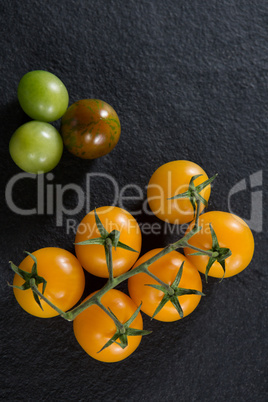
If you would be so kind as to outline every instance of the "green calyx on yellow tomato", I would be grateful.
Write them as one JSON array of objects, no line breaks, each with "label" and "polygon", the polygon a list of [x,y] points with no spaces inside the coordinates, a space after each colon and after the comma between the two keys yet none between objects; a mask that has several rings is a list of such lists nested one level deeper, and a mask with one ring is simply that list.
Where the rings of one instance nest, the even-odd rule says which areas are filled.
[{"label": "green calyx on yellow tomato", "polygon": [[169,198],[170,200],[174,200],[182,198],[188,198],[190,201],[193,208],[194,217],[195,219],[196,214],[196,210],[200,205],[201,202],[206,208],[208,205],[208,201],[199,193],[205,188],[212,183],[212,181],[216,178],[218,174],[216,174],[212,177],[197,185],[197,187],[194,183],[194,182],[198,177],[202,176],[202,174],[198,174],[191,177],[189,184],[189,188],[185,192],[181,193]]},{"label": "green calyx on yellow tomato", "polygon": [[132,215],[122,208],[109,206],[105,207],[100,207],[89,213],[83,218],[78,227],[75,239],[75,247],[76,255],[81,264],[87,271],[96,276],[107,278],[117,277],[130,269],[138,258],[141,248],[141,233],[139,225]]},{"label": "green calyx on yellow tomato", "polygon": [[120,235],[120,231],[115,229],[109,233],[105,228],[102,223],[97,213],[95,207],[94,213],[95,217],[96,225],[101,236],[102,237],[93,238],[74,244],[79,245],[103,245],[105,250],[106,262],[108,270],[110,281],[113,277],[113,270],[112,253],[111,253],[113,246],[116,250],[117,247],[125,250],[134,252],[138,253],[138,251],[119,241]]},{"label": "green calyx on yellow tomato", "polygon": [[[219,278],[223,278],[223,269],[225,278],[233,276],[245,269],[249,264],[253,256],[254,250],[254,237],[247,223],[239,217],[229,212],[217,211],[211,211],[200,215],[198,223],[202,229],[188,239],[187,244],[184,248],[184,252],[188,259],[196,266],[199,271],[208,276]],[[186,234],[190,233],[195,224],[192,221],[187,229]],[[200,253],[193,253],[192,249],[199,248]],[[212,253],[209,255],[201,251]]]},{"label": "green calyx on yellow tomato", "polygon": [[33,260],[34,261],[31,272],[28,272],[23,270],[17,266],[11,261],[10,262],[12,270],[18,275],[25,281],[21,286],[11,285],[12,287],[17,289],[24,290],[31,289],[35,300],[42,310],[43,310],[38,294],[34,291],[34,288],[40,284],[42,284],[42,293],[43,295],[47,284],[47,281],[42,277],[38,275],[37,270],[37,261],[36,257],[32,254],[28,252],[26,252]]},{"label": "green calyx on yellow tomato", "polygon": [[128,345],[128,336],[142,336],[146,335],[151,334],[151,331],[129,327],[132,323],[137,317],[140,312],[141,304],[140,305],[133,314],[126,322],[122,324],[118,319],[111,309],[107,310],[102,304],[101,308],[103,309],[103,307],[108,314],[113,320],[116,326],[117,330],[115,333],[99,351],[98,353],[102,352],[103,350],[107,348],[114,343],[118,344],[124,350]]},{"label": "green calyx on yellow tomato", "polygon": [[[143,321],[139,309],[132,299],[124,293],[115,289],[109,289],[101,298],[101,303],[94,303],[77,315],[73,322],[74,333],[77,340],[86,353],[97,360],[110,363],[120,361],[126,358],[136,350],[140,343],[143,335],[146,335],[149,331],[143,332]],[[93,297],[98,292],[94,292],[83,301],[86,302]]]},{"label": "green calyx on yellow tomato", "polygon": [[[206,268],[205,275],[206,283],[207,281],[209,272],[212,266],[215,262],[218,262],[221,266],[223,270],[223,275],[221,279],[221,280],[224,278],[226,270],[225,265],[225,260],[229,257],[230,257],[232,253],[230,249],[226,247],[220,247],[218,241],[216,234],[210,222],[209,225],[212,241],[212,246],[208,251],[212,251],[212,255],[209,258]],[[198,256],[207,255],[207,254],[201,251],[200,252],[196,252],[189,254],[192,255],[196,255]]]},{"label": "green calyx on yellow tomato", "polygon": [[65,319],[65,312],[74,306],[80,299],[83,293],[85,285],[85,279],[84,272],[78,260],[73,254],[66,250],[56,247],[45,247],[27,255],[17,268],[16,264],[11,263],[11,267],[15,273],[13,281],[13,289],[15,297],[19,305],[27,312],[32,315],[43,318],[48,318],[60,315]]},{"label": "green calyx on yellow tomato", "polygon": [[[190,314],[197,306],[201,300],[202,292],[202,283],[200,275],[195,266],[182,254],[174,250],[165,254],[165,249],[153,249],[145,254],[137,261],[132,269],[133,273],[137,270],[139,271],[128,279],[128,288],[130,296],[138,306],[142,301],[141,310],[148,315],[160,321],[169,322],[178,320]],[[140,270],[144,265],[149,267],[146,270]],[[162,254],[161,258],[155,259],[158,254]]]},{"label": "green calyx on yellow tomato", "polygon": [[147,191],[147,198],[151,211],[161,220],[174,224],[182,224],[191,222],[195,217],[198,207],[198,213],[201,213],[207,204],[210,196],[211,188],[210,183],[214,180],[216,176],[209,179],[205,171],[200,166],[193,162],[186,160],[176,160],[167,163],[161,166],[154,172],[149,181]]},{"label": "green calyx on yellow tomato", "polygon": [[146,285],[161,291],[165,294],[151,317],[154,318],[166,304],[169,300],[180,315],[180,319],[184,317],[184,314],[181,305],[179,301],[179,296],[188,295],[196,295],[205,296],[205,294],[198,290],[181,288],[179,286],[183,271],[183,266],[186,261],[183,261],[173,282],[170,286],[170,289],[168,290],[161,285],[151,284]]}]

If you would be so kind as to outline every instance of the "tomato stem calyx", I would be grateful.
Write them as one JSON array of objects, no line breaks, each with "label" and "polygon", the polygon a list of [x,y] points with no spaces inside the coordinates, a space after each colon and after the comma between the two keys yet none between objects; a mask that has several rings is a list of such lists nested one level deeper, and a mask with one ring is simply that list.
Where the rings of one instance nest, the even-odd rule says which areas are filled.
[{"label": "tomato stem calyx", "polygon": [[[147,269],[146,272],[147,275],[150,276],[157,281],[160,285],[156,285],[154,286],[158,286],[166,290],[164,291],[166,292],[170,295],[173,295],[174,293],[174,292],[173,288],[166,283],[162,281],[162,280],[152,273]],[[148,286],[150,286],[149,284]]]},{"label": "tomato stem calyx", "polygon": [[109,273],[109,278],[110,282],[113,278],[112,259],[112,248],[122,248],[129,251],[136,252],[133,248],[119,241],[120,235],[120,231],[116,230],[112,230],[110,233],[106,230],[101,221],[95,209],[94,211],[96,224],[101,237],[93,238],[74,244],[79,245],[90,245],[94,244],[103,245],[105,249],[106,261]]},{"label": "tomato stem calyx", "polygon": [[9,286],[23,290],[32,289],[34,298],[42,310],[43,310],[43,308],[41,304],[40,299],[37,293],[33,288],[37,288],[39,284],[42,284],[42,293],[38,291],[41,295],[43,295],[47,284],[47,281],[42,277],[38,275],[37,270],[37,261],[36,257],[32,254],[26,251],[24,252],[29,255],[33,260],[34,261],[31,272],[30,273],[23,270],[17,266],[11,261],[10,262],[10,263],[12,270],[22,278],[23,278],[25,282],[20,286],[11,285]]},{"label": "tomato stem calyx", "polygon": [[128,336],[142,336],[150,334],[152,331],[141,330],[130,327],[132,323],[138,315],[140,311],[141,305],[137,308],[133,315],[123,324],[122,324],[111,310],[104,307],[100,301],[96,304],[105,311],[112,319],[117,327],[117,331],[115,333],[98,352],[99,353],[108,347],[113,343],[115,343],[123,349],[128,346]]},{"label": "tomato stem calyx", "polygon": [[216,174],[202,183],[196,186],[195,187],[194,180],[196,179],[201,176],[202,176],[202,174],[198,174],[191,177],[189,184],[188,190],[182,193],[176,195],[168,199],[170,199],[189,198],[190,201],[192,205],[194,213],[194,217],[196,216],[197,210],[198,209],[199,211],[200,203],[203,203],[207,208],[208,203],[206,199],[205,198],[201,196],[200,192],[212,182],[216,178],[218,174]]},{"label": "tomato stem calyx", "polygon": [[[67,317],[67,313],[66,313],[60,309],[55,305],[40,292],[37,287],[34,280],[32,279],[30,280],[34,282],[31,283],[31,288],[33,292],[34,296],[35,295],[46,302],[46,303],[56,311],[58,312],[58,314],[64,318],[69,321]],[[40,304],[38,303],[40,306],[42,310],[41,302]]]},{"label": "tomato stem calyx", "polygon": [[205,294],[197,290],[193,289],[189,289],[181,288],[178,286],[180,282],[182,275],[183,271],[184,261],[183,261],[173,282],[170,286],[173,292],[169,292],[166,288],[160,285],[149,284],[145,286],[149,286],[161,291],[165,294],[164,295],[158,306],[154,312],[151,319],[153,319],[160,311],[165,305],[168,301],[170,301],[176,309],[178,312],[180,316],[180,318],[184,318],[184,314],[178,298],[179,296],[188,295],[192,294],[195,295],[205,296]]},{"label": "tomato stem calyx", "polygon": [[[213,264],[217,261],[222,266],[223,270],[223,275],[221,279],[221,281],[222,281],[225,275],[225,260],[232,254],[230,249],[225,247],[220,247],[218,241],[216,234],[211,224],[212,223],[209,224],[212,240],[212,245],[211,249],[207,250],[201,250],[195,253],[191,253],[191,255],[209,255],[209,259],[206,268],[205,275],[206,283],[208,280],[208,274]],[[198,249],[189,244],[188,246],[194,249]]]},{"label": "tomato stem calyx", "polygon": [[[35,300],[39,307],[43,310],[42,303],[41,305],[41,300],[45,301],[50,307],[57,311],[59,315],[68,320],[67,314],[51,302],[48,298],[44,296],[45,289],[48,282],[42,277],[38,275],[37,270],[37,260],[35,256],[29,252],[25,251],[26,255],[27,254],[33,259],[34,263],[32,269],[30,273],[21,269],[17,266],[11,261],[10,262],[12,270],[26,281],[21,286],[9,285],[14,288],[17,288],[21,290],[26,290],[31,289]],[[38,284],[42,284],[42,293],[38,288]]]},{"label": "tomato stem calyx", "polygon": [[[110,233],[106,230],[101,221],[95,209],[94,211],[96,224],[102,239],[104,245],[106,240],[106,239],[110,239],[112,243],[113,247],[117,248],[117,247],[125,249],[130,251],[137,252],[137,251],[125,244],[119,241],[120,235],[120,231],[116,230],[112,230]],[[85,244],[90,244],[90,243],[83,242],[79,243],[80,244],[84,243]],[[88,241],[90,242],[90,238]]]}]

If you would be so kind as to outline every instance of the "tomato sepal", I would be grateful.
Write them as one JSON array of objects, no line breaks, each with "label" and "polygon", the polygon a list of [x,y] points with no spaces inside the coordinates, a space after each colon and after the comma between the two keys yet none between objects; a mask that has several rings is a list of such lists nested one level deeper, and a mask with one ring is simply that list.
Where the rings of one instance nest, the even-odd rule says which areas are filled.
[{"label": "tomato sepal", "polygon": [[229,257],[232,254],[230,249],[225,247],[220,247],[218,241],[216,234],[213,228],[211,223],[209,223],[210,230],[212,239],[212,247],[210,251],[218,253],[218,256],[215,257],[211,256],[206,267],[205,275],[206,283],[207,281],[209,271],[214,263],[217,261],[219,262],[223,269],[223,275],[220,281],[222,281],[224,277],[226,272],[225,265],[225,259]]},{"label": "tomato sepal", "polygon": [[114,343],[118,344],[124,350],[128,345],[128,336],[142,336],[151,334],[152,331],[145,330],[141,329],[138,329],[130,327],[131,323],[136,319],[139,313],[141,308],[141,303],[135,311],[131,317],[123,324],[119,321],[115,314],[112,312],[110,308],[106,309],[100,302],[96,303],[112,318],[117,328],[117,330],[115,333],[98,352],[99,353]]},{"label": "tomato sepal", "polygon": [[90,239],[84,241],[78,242],[80,243],[73,243],[76,245],[93,245],[91,244],[97,245],[95,244],[100,245],[104,245],[105,243],[105,239],[101,237],[96,238]]},{"label": "tomato sepal", "polygon": [[232,253],[230,249],[225,247],[220,247],[219,244],[216,234],[213,228],[211,223],[209,223],[210,230],[212,239],[212,246],[210,250],[204,251],[200,251],[193,253],[188,254],[191,255],[195,255],[199,256],[206,255],[209,251],[211,254],[208,261],[205,272],[205,278],[207,283],[208,279],[208,275],[211,268],[214,263],[217,262],[222,266],[223,271],[223,275],[221,279],[220,278],[220,282],[224,279],[226,271],[225,266],[225,260],[232,255]]},{"label": "tomato sepal", "polygon": [[[67,320],[69,320],[66,313],[58,307],[50,300],[44,295],[47,283],[47,281],[42,277],[38,275],[37,270],[37,259],[35,255],[27,251],[24,252],[29,255],[34,261],[31,272],[25,271],[19,267],[15,265],[12,261],[10,261],[11,267],[14,272],[26,281],[20,286],[12,285],[8,283],[9,286],[20,290],[27,290],[31,289],[34,299],[42,311],[45,311],[40,301],[42,300],[57,312],[59,315]],[[41,292],[38,288],[39,284],[43,284]]]},{"label": "tomato sepal", "polygon": [[97,244],[104,245],[104,247],[106,243],[106,239],[108,238],[112,241],[112,246],[116,249],[117,247],[122,248],[126,250],[134,252],[138,252],[138,251],[123,243],[119,241],[120,235],[120,231],[116,230],[112,230],[110,233],[106,230],[101,221],[97,213],[95,207],[94,211],[95,219],[97,227],[99,231],[101,237],[99,238],[90,239],[80,242],[74,244],[77,245],[84,245]]},{"label": "tomato sepal", "polygon": [[9,286],[22,290],[26,290],[31,289],[35,300],[42,310],[43,310],[38,294],[36,293],[34,289],[38,287],[39,284],[42,284],[42,292],[41,292],[43,295],[47,284],[47,281],[42,277],[38,275],[37,270],[37,260],[35,256],[29,252],[25,251],[25,253],[29,255],[33,260],[34,261],[31,272],[30,273],[23,270],[17,266],[11,261],[10,262],[11,269],[12,269],[15,274],[17,274],[25,280],[25,281],[21,286],[11,285],[9,283]]},{"label": "tomato sepal", "polygon": [[[151,320],[156,316],[169,300],[172,302],[172,298],[167,294],[165,293],[163,297],[153,314],[151,318]],[[174,306],[177,310],[178,310],[176,306]],[[180,317],[181,315],[179,311]]]},{"label": "tomato sepal", "polygon": [[96,207],[94,210],[95,219],[97,227],[102,238],[105,238],[109,236],[109,232],[106,230],[101,221],[96,211]]},{"label": "tomato sepal", "polygon": [[120,235],[120,231],[116,230],[114,230],[110,232],[108,236],[111,240],[112,241],[112,245],[116,248],[118,246]]},{"label": "tomato sepal", "polygon": [[119,241],[118,240],[117,247],[130,251],[137,253],[138,253],[138,251],[123,243]]},{"label": "tomato sepal", "polygon": [[169,300],[171,302],[179,314],[182,319],[184,316],[183,310],[180,304],[178,297],[185,295],[192,295],[190,294],[204,296],[206,295],[204,293],[194,289],[187,289],[178,287],[182,276],[184,263],[184,260],[181,265],[173,282],[167,290],[163,285],[148,284],[146,285],[162,291],[164,295],[162,299],[153,314],[151,318],[152,320],[156,316]]},{"label": "tomato sepal", "polygon": [[112,248],[121,248],[133,252],[139,252],[124,243],[119,241],[120,235],[120,231],[116,230],[112,230],[110,233],[106,230],[99,217],[95,208],[94,210],[95,220],[97,227],[101,237],[97,238],[90,239],[76,243],[74,245],[93,245],[91,244],[103,245],[105,250],[106,264],[108,269],[109,275],[109,281],[113,281],[113,269],[112,252]]},{"label": "tomato sepal", "polygon": [[202,174],[198,174],[191,177],[189,184],[188,190],[182,193],[176,195],[172,197],[168,198],[170,200],[182,198],[189,198],[193,208],[194,216],[195,218],[198,204],[201,202],[202,203],[207,207],[208,203],[206,199],[200,195],[200,192],[206,187],[212,183],[217,176],[218,174],[217,172],[216,174],[202,183],[196,186],[195,187],[194,180],[196,179],[201,176],[202,176]]}]

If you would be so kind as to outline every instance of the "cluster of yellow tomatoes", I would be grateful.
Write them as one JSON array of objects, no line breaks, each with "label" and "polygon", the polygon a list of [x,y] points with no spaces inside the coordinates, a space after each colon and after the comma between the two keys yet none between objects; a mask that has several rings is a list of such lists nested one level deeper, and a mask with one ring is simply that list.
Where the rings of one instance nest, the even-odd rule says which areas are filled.
[{"label": "cluster of yellow tomatoes", "polygon": [[[243,220],[229,212],[217,211],[202,213],[210,196],[211,187],[207,174],[201,167],[191,161],[179,160],[164,164],[156,170],[149,181],[147,195],[149,206],[156,217],[170,224],[189,224],[185,236],[198,224],[199,228],[188,240],[183,253],[173,250],[155,261],[148,268],[152,276],[142,272],[128,277],[129,296],[111,287],[101,298],[102,309],[98,304],[91,305],[76,316],[73,321],[74,334],[81,347],[93,358],[107,362],[119,361],[133,353],[140,343],[142,336],[128,336],[127,343],[124,347],[115,341],[102,350],[103,346],[111,339],[117,330],[114,320],[105,312],[106,308],[124,325],[141,305],[142,312],[160,321],[176,321],[190,314],[198,305],[202,296],[202,282],[200,273],[219,278],[236,275],[248,266],[252,258],[254,250],[254,240],[251,230]],[[107,255],[103,244],[85,244],[88,240],[102,238],[95,218],[96,213],[107,233],[120,232],[119,241],[129,247],[113,247],[112,254],[113,277],[117,278],[134,269],[158,254],[162,249],[153,249],[139,258],[142,242],[142,234],[138,223],[130,213],[115,206],[104,206],[88,213],[79,224],[74,242],[76,256],[65,250],[55,247],[42,248],[31,254],[36,258],[38,275],[48,281],[43,295],[65,313],[77,304],[83,295],[85,284],[84,269],[96,276],[111,280],[107,266]],[[40,317],[52,317],[58,315],[57,311],[41,299],[42,310],[35,300],[31,289],[22,290],[24,279],[16,272],[13,283],[15,297],[22,308],[31,314]],[[185,292],[181,296],[176,296],[181,310],[181,314],[171,301],[163,303],[164,291],[161,282],[174,288],[174,283]],[[18,267],[22,270],[30,273],[33,265],[33,258],[29,254]],[[143,330],[142,316],[139,311],[129,326],[138,330]],[[219,250],[230,250],[228,256],[222,264]],[[216,246],[213,238],[212,231],[216,236]],[[91,293],[82,303],[91,298]],[[42,283],[37,287],[42,291]],[[210,184],[203,187],[204,181]],[[194,217],[199,216],[198,223]],[[216,256],[213,261],[211,256]]]}]

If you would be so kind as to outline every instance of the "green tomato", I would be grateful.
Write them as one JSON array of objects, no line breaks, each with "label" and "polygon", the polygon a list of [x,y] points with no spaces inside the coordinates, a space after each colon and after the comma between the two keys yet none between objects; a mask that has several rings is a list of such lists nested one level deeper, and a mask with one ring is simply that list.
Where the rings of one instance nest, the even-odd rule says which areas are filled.
[{"label": "green tomato", "polygon": [[9,152],[14,162],[23,170],[29,173],[45,173],[53,169],[59,162],[61,158],[63,150],[63,142],[59,133],[51,124],[38,121],[31,121],[25,124],[24,124],[17,129],[11,137],[9,145]]},{"label": "green tomato", "polygon": [[31,71],[25,74],[21,79],[18,86],[18,99],[21,106],[25,113],[33,119],[36,120],[48,122],[54,121],[62,117],[68,107],[69,97],[67,90],[65,86],[60,79],[53,74],[49,72],[41,70],[34,70],[36,71]]}]

